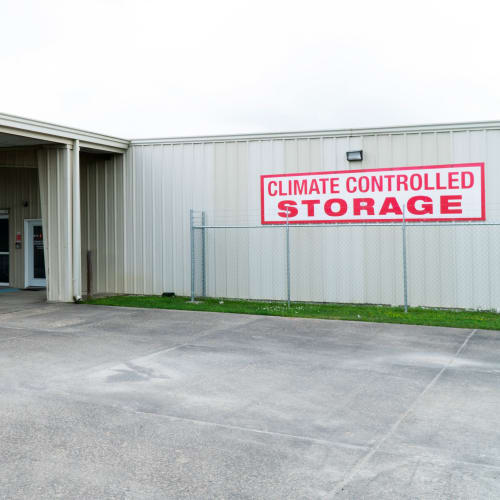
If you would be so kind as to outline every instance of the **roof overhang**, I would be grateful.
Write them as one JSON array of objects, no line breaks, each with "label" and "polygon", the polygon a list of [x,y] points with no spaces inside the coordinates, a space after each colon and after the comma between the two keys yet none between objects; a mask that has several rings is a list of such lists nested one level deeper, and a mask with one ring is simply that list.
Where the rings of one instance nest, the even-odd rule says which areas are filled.
[{"label": "roof overhang", "polygon": [[[7,138],[5,140],[10,142],[10,146],[20,145],[53,144],[65,144],[72,147],[75,140],[79,140],[81,149],[87,151],[119,153],[124,153],[128,148],[130,141],[128,140],[78,129],[25,118],[12,115],[4,114],[0,113],[0,134]],[[19,138],[16,142],[16,137]]]},{"label": "roof overhang", "polygon": [[134,139],[130,141],[131,145],[138,145],[192,143],[248,141],[298,139],[307,139],[333,137],[348,137],[369,136],[387,134],[402,134],[459,131],[472,130],[500,130],[500,121],[485,121],[481,122],[441,123],[440,124],[418,125],[360,128],[304,131],[237,134],[219,135],[154,138]]}]

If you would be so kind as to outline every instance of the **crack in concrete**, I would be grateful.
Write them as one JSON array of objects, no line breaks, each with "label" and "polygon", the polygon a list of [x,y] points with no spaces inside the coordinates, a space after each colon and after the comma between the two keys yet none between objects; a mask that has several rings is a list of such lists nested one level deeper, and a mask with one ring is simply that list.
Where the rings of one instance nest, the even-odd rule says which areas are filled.
[{"label": "crack in concrete", "polygon": [[452,366],[454,362],[465,348],[472,337],[477,331],[477,329],[473,329],[469,334],[456,352],[427,385],[408,408],[391,427],[387,433],[371,448],[369,452],[360,459],[349,472],[342,482],[333,490],[332,495],[333,497],[343,490],[343,488],[349,484],[355,476],[381,447],[396,431],[401,424],[413,411],[419,402],[429,390],[431,390],[445,371]]}]

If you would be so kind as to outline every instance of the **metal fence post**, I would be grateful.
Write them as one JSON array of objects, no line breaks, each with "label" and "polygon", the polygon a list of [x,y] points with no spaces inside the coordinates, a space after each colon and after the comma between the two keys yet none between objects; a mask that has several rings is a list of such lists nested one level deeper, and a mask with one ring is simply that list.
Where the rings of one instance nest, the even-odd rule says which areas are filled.
[{"label": "metal fence post", "polygon": [[206,222],[206,215],[204,210],[201,217],[202,225],[202,231],[201,229],[202,235],[201,249],[202,257],[201,263],[202,269],[202,296],[205,297],[206,295],[206,232],[205,228]]},{"label": "metal fence post", "polygon": [[193,209],[190,209],[190,235],[191,257],[191,302],[194,302],[195,296],[195,265],[194,232],[194,213]]},{"label": "metal fence post", "polygon": [[289,229],[289,220],[288,218],[289,214],[287,208],[286,215],[286,263],[287,285],[287,303],[288,309],[290,306],[290,252]]},{"label": "metal fence post", "polygon": [[408,289],[407,266],[407,253],[406,230],[406,219],[405,215],[406,209],[405,205],[403,205],[403,209],[402,232],[402,238],[403,260],[403,268],[404,302],[404,310],[406,314],[408,311]]}]

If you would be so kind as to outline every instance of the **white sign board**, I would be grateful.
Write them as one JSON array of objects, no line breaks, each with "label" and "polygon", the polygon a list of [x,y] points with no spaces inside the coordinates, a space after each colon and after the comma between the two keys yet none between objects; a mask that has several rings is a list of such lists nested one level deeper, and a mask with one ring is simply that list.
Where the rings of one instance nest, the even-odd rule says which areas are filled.
[{"label": "white sign board", "polygon": [[297,223],[401,222],[404,208],[407,221],[422,221],[485,220],[484,163],[461,164],[339,171],[266,175],[261,175],[261,224],[285,224],[288,212],[288,223]]}]

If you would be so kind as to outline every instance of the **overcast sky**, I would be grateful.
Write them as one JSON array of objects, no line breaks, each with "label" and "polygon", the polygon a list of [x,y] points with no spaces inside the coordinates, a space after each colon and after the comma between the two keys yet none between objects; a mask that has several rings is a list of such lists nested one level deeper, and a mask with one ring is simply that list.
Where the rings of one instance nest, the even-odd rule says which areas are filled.
[{"label": "overcast sky", "polygon": [[0,38],[0,111],[130,138],[248,132],[303,130],[458,121],[500,120],[500,48],[499,35],[500,9],[495,1],[425,0],[404,1],[230,0],[191,1],[65,0],[0,0],[1,23]]}]

